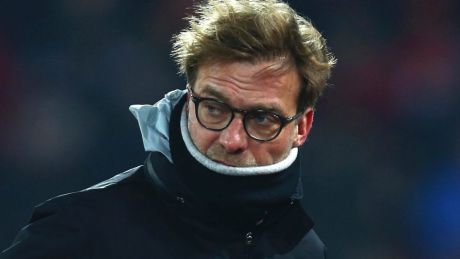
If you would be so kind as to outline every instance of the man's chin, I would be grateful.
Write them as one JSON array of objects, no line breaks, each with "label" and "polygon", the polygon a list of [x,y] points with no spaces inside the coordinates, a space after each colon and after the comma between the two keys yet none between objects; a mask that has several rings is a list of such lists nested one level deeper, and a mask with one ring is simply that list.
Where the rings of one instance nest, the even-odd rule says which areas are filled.
[{"label": "man's chin", "polygon": [[229,154],[220,150],[212,148],[208,149],[205,155],[207,158],[215,162],[226,166],[235,167],[253,167],[258,166],[258,165],[254,157],[248,154]]},{"label": "man's chin", "polygon": [[255,162],[249,161],[248,162],[244,161],[245,162],[237,161],[231,161],[220,159],[214,159],[210,158],[215,162],[226,166],[235,167],[253,167],[258,165]]}]

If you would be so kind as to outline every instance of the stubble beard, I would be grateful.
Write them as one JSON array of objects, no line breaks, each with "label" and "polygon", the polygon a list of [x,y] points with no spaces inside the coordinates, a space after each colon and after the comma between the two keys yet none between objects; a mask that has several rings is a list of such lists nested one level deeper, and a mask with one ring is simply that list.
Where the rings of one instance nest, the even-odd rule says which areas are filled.
[{"label": "stubble beard", "polygon": [[255,157],[251,155],[239,153],[229,153],[224,150],[221,146],[217,145],[212,145],[206,152],[206,156],[210,159],[215,161],[229,166],[238,167],[250,167],[259,166],[256,161]]}]

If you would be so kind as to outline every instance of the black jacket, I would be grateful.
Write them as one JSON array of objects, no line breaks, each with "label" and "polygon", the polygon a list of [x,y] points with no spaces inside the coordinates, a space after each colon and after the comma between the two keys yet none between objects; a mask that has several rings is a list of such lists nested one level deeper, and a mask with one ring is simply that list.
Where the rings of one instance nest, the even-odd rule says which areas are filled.
[{"label": "black jacket", "polygon": [[136,167],[88,189],[54,198],[38,206],[32,216],[29,225],[22,229],[11,246],[1,254],[1,258],[301,258],[316,259],[325,258],[325,247],[311,228],[312,224],[298,202],[294,202],[284,214],[274,222],[245,231],[235,228],[224,226],[210,218],[202,218],[205,214],[196,212],[193,206],[187,203],[187,197],[172,197],[165,189],[155,170],[149,171],[149,165]]}]

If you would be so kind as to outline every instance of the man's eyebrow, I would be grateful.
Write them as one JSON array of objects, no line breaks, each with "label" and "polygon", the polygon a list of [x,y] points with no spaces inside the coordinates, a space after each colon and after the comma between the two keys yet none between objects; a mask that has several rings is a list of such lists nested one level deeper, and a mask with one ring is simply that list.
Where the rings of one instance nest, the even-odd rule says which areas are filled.
[{"label": "man's eyebrow", "polygon": [[205,85],[203,89],[201,94],[205,94],[210,95],[213,97],[215,97],[220,100],[224,102],[229,103],[230,101],[230,99],[224,95],[214,87],[211,85]]},{"label": "man's eyebrow", "polygon": [[[279,115],[283,115],[282,109],[277,105],[275,104],[260,103],[258,104],[246,106],[244,110],[262,110],[274,113]],[[230,100],[227,96],[224,95],[214,87],[211,85],[204,85],[203,89],[201,94],[206,94],[216,98],[228,104],[229,105],[231,105]],[[236,108],[241,108],[239,107],[233,107]]]}]

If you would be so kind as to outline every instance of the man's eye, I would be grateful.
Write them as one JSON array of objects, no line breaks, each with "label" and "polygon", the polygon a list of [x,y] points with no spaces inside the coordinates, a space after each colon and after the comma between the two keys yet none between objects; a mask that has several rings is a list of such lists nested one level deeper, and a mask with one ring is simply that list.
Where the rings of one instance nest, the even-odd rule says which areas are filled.
[{"label": "man's eye", "polygon": [[276,123],[276,119],[273,115],[264,113],[258,113],[253,116],[253,119],[255,123],[262,126],[267,125],[272,125],[270,124]]},{"label": "man's eye", "polygon": [[218,116],[222,114],[223,113],[223,109],[220,105],[216,104],[208,103],[204,103],[204,108],[207,114],[214,116]]}]

